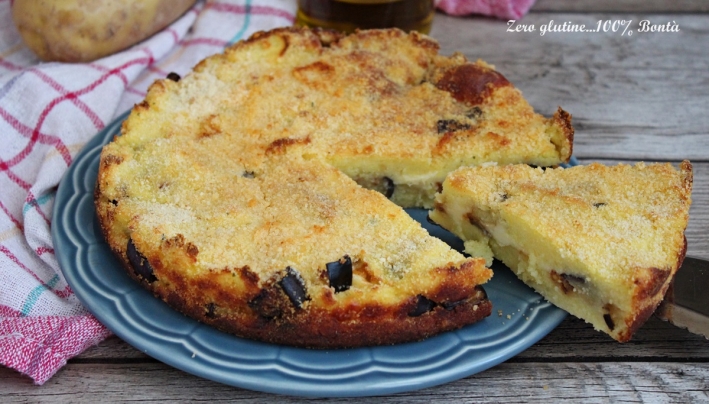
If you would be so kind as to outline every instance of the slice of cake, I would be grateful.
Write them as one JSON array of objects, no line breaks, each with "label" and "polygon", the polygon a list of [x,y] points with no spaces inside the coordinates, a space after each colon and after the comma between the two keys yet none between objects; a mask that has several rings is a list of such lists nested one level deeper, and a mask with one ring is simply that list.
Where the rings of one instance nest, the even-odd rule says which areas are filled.
[{"label": "slice of cake", "polygon": [[513,270],[518,277],[554,304],[589,323],[621,342],[627,341],[655,310],[684,258],[686,247],[684,235],[691,201],[692,166],[685,160],[677,171],[669,164],[642,164],[608,167],[597,163],[569,168],[543,169],[521,165],[462,168],[448,175],[429,218],[465,240],[466,253],[491,259],[493,255]]}]

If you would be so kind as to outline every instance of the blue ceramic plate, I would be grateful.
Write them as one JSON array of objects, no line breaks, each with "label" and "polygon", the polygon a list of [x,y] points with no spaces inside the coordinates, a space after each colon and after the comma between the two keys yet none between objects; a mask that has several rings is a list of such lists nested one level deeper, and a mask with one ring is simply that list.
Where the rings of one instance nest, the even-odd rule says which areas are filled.
[{"label": "blue ceramic plate", "polygon": [[[507,268],[496,268],[494,278],[484,286],[494,306],[493,314],[481,322],[419,342],[390,346],[335,350],[309,350],[256,342],[229,335],[184,316],[154,297],[128,277],[104,241],[95,217],[93,194],[101,147],[119,133],[125,114],[93,138],[78,155],[59,186],[55,203],[52,230],[56,253],[65,277],[80,300],[97,318],[117,335],[138,349],[165,363],[195,375],[230,385],[259,391],[302,396],[335,397],[381,395],[415,390],[456,380],[490,368],[525,350],[554,329],[565,318],[566,313],[547,302],[517,279]],[[433,234],[460,250],[463,244],[448,232],[427,223],[425,210],[413,209],[408,212]]]}]

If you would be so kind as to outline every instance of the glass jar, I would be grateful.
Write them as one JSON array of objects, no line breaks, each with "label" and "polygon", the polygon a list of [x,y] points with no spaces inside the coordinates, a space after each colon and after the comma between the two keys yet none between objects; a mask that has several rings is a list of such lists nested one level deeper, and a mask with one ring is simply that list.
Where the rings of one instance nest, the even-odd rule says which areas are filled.
[{"label": "glass jar", "polygon": [[435,11],[434,0],[298,0],[298,8],[295,25],[333,29],[346,32],[352,32],[356,29],[387,28],[399,28],[407,32],[414,30],[427,34],[430,32],[431,25]]}]

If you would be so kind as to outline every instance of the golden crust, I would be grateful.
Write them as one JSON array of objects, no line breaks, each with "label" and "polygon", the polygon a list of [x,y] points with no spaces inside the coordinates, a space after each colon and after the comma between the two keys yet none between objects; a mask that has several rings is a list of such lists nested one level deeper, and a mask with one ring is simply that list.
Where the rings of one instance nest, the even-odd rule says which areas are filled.
[{"label": "golden crust", "polygon": [[691,202],[692,166],[685,160],[676,171],[670,164],[643,164],[608,167],[596,163],[567,169],[535,169],[522,165],[462,169],[452,173],[446,181],[431,218],[465,239],[489,244],[495,256],[510,266],[520,278],[558,306],[591,323],[620,342],[628,341],[659,305],[676,272],[681,265],[686,251],[685,231]]},{"label": "golden crust", "polygon": [[[165,130],[207,135],[217,133],[247,133],[260,143],[287,145],[308,145],[293,152],[318,155],[361,184],[380,182],[383,177],[393,185],[391,199],[401,206],[430,206],[437,187],[451,170],[464,165],[477,165],[492,161],[503,164],[524,163],[540,166],[553,166],[568,160],[571,154],[573,135],[569,114],[561,110],[551,119],[535,113],[519,92],[498,72],[483,61],[469,62],[460,54],[445,58],[437,54],[438,46],[431,38],[415,33],[408,35],[396,30],[363,31],[349,36],[322,31],[282,28],[254,36],[200,63],[193,74],[176,84],[166,80],[155,82],[140,110],[163,98],[165,91],[172,91],[174,121],[164,122]],[[196,101],[188,88],[194,85],[205,86],[209,94]],[[227,109],[240,112],[216,125],[210,121]],[[137,123],[141,120],[137,116],[129,118],[128,127]],[[293,149],[285,146],[278,151]]]}]

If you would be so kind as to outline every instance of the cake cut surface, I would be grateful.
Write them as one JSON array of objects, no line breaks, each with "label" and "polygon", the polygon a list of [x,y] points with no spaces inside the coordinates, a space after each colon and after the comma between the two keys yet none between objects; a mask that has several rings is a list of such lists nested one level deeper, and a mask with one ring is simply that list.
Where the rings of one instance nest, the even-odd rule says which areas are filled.
[{"label": "cake cut surface", "polygon": [[481,259],[467,258],[429,234],[400,207],[429,206],[447,173],[462,165],[490,161],[554,165],[569,159],[573,135],[569,114],[560,109],[549,119],[535,113],[521,95],[501,74],[482,61],[470,62],[461,55],[439,56],[437,43],[424,35],[393,30],[364,31],[348,36],[332,32],[292,28],[259,33],[199,63],[190,74],[156,81],[124,122],[121,135],[103,149],[95,195],[97,214],[106,240],[131,276],[173,307],[194,318],[240,336],[274,343],[319,348],[336,348],[413,341],[479,321],[491,313],[491,305],[481,286],[492,274]]},{"label": "cake cut surface", "polygon": [[669,164],[646,164],[606,166],[597,163],[569,168],[543,169],[520,165],[462,168],[450,174],[436,200],[436,206],[428,217],[463,239],[468,253],[491,260],[493,255],[513,270],[517,276],[555,305],[582,319],[621,342],[627,341],[655,310],[684,258],[686,247],[685,231],[691,202],[692,166],[685,160],[677,170]]}]

